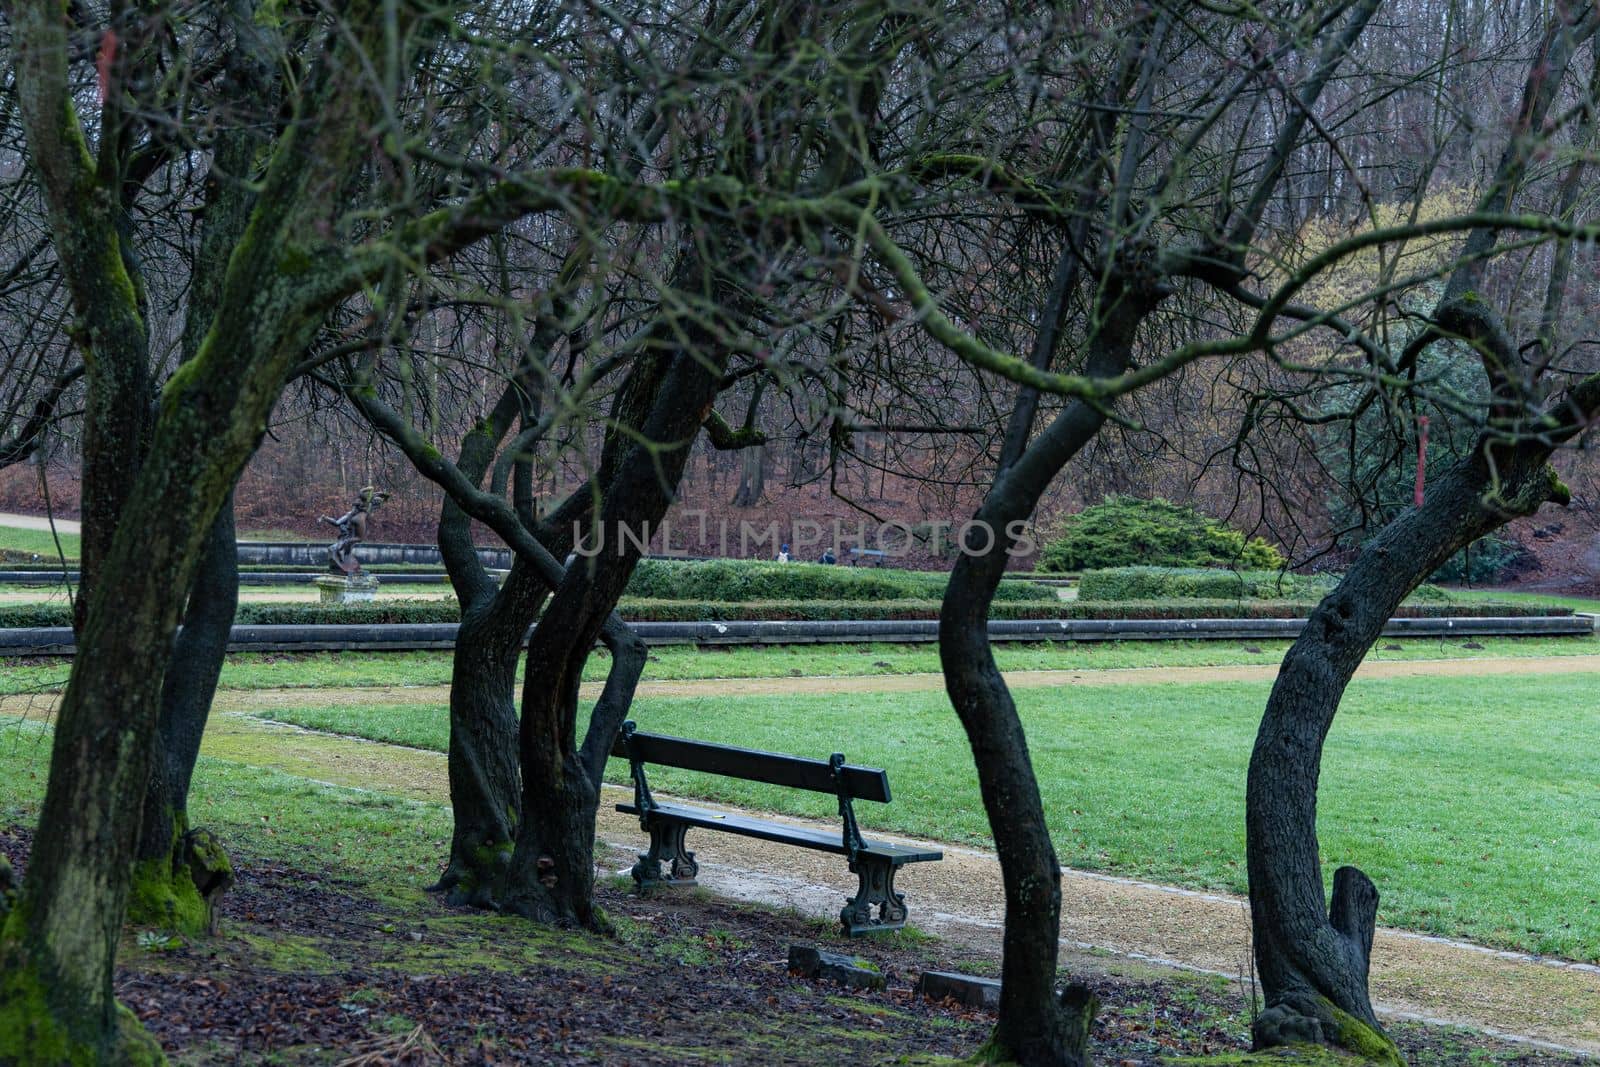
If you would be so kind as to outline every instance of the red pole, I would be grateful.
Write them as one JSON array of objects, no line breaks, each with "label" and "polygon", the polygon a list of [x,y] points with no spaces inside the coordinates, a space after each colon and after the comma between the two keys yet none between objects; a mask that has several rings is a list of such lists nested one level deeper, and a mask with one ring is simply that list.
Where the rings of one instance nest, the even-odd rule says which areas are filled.
[{"label": "red pole", "polygon": [[1424,498],[1426,451],[1428,440],[1429,417],[1420,415],[1419,420],[1418,455],[1414,496],[1414,506],[1419,508],[1423,506]]}]

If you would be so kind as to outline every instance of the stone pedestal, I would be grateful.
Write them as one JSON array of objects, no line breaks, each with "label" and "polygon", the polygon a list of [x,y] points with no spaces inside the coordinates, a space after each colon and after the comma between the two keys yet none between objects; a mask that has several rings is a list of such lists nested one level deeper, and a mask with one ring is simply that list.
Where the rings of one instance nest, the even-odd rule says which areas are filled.
[{"label": "stone pedestal", "polygon": [[362,571],[347,576],[321,575],[314,580],[319,589],[321,602],[324,605],[337,605],[368,602],[374,601],[379,582],[376,576]]}]

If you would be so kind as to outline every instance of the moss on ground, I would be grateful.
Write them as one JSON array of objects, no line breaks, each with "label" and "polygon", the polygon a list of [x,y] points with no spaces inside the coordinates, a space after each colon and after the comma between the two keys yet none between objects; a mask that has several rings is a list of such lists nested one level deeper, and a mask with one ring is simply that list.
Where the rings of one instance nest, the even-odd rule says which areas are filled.
[{"label": "moss on ground", "polygon": [[344,966],[327,951],[327,940],[323,938],[278,932],[272,934],[241,931],[236,936],[247,945],[258,966],[287,974],[329,974],[341,970]]},{"label": "moss on ground", "polygon": [[1200,1057],[1164,1057],[1160,1062],[1178,1067],[1297,1067],[1354,1067],[1375,1062],[1357,1054],[1328,1046],[1304,1044],[1288,1046],[1258,1051],[1239,1052]]}]

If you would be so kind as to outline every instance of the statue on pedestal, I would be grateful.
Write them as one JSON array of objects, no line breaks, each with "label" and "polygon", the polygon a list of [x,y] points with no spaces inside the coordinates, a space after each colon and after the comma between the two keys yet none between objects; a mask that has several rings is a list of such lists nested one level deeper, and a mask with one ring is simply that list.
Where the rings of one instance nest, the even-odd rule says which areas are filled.
[{"label": "statue on pedestal", "polygon": [[354,546],[364,540],[369,518],[390,495],[371,486],[363,488],[351,509],[346,514],[336,519],[321,515],[320,521],[333,526],[339,531],[339,538],[329,546],[330,573],[351,576],[360,572],[361,565],[354,555]]}]

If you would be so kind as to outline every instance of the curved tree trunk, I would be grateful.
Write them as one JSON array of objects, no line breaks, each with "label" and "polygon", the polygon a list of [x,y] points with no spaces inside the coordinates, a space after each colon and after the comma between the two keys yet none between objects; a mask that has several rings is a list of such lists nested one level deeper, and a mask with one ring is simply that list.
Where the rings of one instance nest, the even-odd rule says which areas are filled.
[{"label": "curved tree trunk", "polygon": [[947,692],[967,734],[1002,872],[1006,904],[999,1018],[990,1046],[994,1057],[1029,1064],[1056,1064],[1078,1067],[1089,1062],[1085,1044],[1094,1006],[1076,986],[1058,998],[1055,992],[1059,942],[1060,874],[1024,732],[1015,704],[990,649],[987,631],[989,608],[1016,539],[1014,525],[1031,516],[1040,496],[1060,470],[1099,430],[1105,415],[1086,404],[1074,403],[1061,413],[1018,461],[1000,475],[975,518],[980,530],[994,531],[992,548],[979,552],[989,534],[970,532],[953,570],[940,612],[939,651]]},{"label": "curved tree trunk", "polygon": [[[1332,1044],[1380,1061],[1400,1062],[1399,1052],[1376,1020],[1368,992],[1368,971],[1379,894],[1369,878],[1351,866],[1336,870],[1330,906],[1326,914],[1316,828],[1316,798],[1323,744],[1350,679],[1404,597],[1459,550],[1515,517],[1531,514],[1547,501],[1566,503],[1569,495],[1546,462],[1559,443],[1592,421],[1600,400],[1600,378],[1591,377],[1574,388],[1545,418],[1530,410],[1535,401],[1523,390],[1521,354],[1502,321],[1473,290],[1482,281],[1486,255],[1498,236],[1491,227],[1471,231],[1431,323],[1408,343],[1401,365],[1409,365],[1434,341],[1447,338],[1470,343],[1480,357],[1490,389],[1489,430],[1432,486],[1424,503],[1403,513],[1365,545],[1339,585],[1320,603],[1283,661],[1254,744],[1247,780],[1247,855],[1255,958],[1267,1006],[1253,1028],[1258,1047],[1304,1042]],[[1543,127],[1571,57],[1600,21],[1591,4],[1553,11],[1525,84],[1515,128],[1529,132]],[[1522,136],[1509,139],[1482,203],[1486,210],[1507,210],[1530,161]],[[1546,302],[1547,322],[1561,302],[1560,287],[1553,284]]]},{"label": "curved tree trunk", "polygon": [[208,533],[163,682],[155,758],[146,794],[129,904],[128,921],[200,933],[214,930],[216,900],[234,881],[227,857],[210,833],[189,827],[187,800],[192,776],[226,651],[239,597],[233,499],[230,491]]},{"label": "curved tree trunk", "polygon": [[1494,448],[1482,442],[1433,485],[1424,506],[1407,511],[1366,544],[1340,584],[1318,606],[1284,660],[1266,708],[1249,765],[1246,815],[1248,868],[1256,965],[1267,1007],[1253,1028],[1257,1047],[1307,1042],[1335,1045],[1379,1061],[1400,1063],[1399,1053],[1379,1025],[1369,999],[1367,981],[1378,895],[1370,880],[1352,866],[1335,873],[1331,910],[1324,911],[1324,891],[1316,829],[1316,799],[1322,747],[1348,682],[1404,597],[1466,544],[1551,500],[1565,502],[1565,492],[1546,463],[1550,445]]},{"label": "curved tree trunk", "polygon": [[[226,652],[239,598],[233,491],[229,490],[208,532],[163,682],[156,754],[147,791],[129,901],[129,920],[196,933],[214,930],[216,901],[234,880],[227,856],[211,833],[189,827],[187,802],[191,779]],[[246,122],[220,131],[214,146],[201,238],[192,267],[180,350],[182,362],[193,361],[212,325],[232,252],[243,236],[256,200],[253,186],[240,179],[255,172],[268,132],[264,126]],[[233,2],[222,7],[234,39],[225,61],[224,82],[235,99],[255,99],[266,114],[279,98],[270,45],[246,8]]]},{"label": "curved tree trunk", "polygon": [[518,718],[515,702],[515,672],[523,638],[545,594],[532,568],[518,557],[500,593],[480,597],[464,607],[452,665],[448,770],[454,824],[448,863],[435,888],[446,893],[451,903],[495,908],[495,887],[505,874],[520,818],[521,789],[517,750]]},{"label": "curved tree trunk", "polygon": [[[666,324],[661,328],[668,337],[687,336],[675,355],[653,357],[637,366],[620,392],[612,414],[615,424],[639,426],[642,445],[630,435],[613,434],[599,468],[605,495],[595,518],[602,547],[598,554],[570,565],[530,639],[522,699],[520,738],[524,820],[518,830],[501,906],[542,921],[600,929],[606,924],[593,905],[594,825],[604,764],[629,706],[646,658],[643,644],[612,612],[640,558],[640,546],[617,535],[624,526],[642,535],[661,521],[673,499],[694,442],[716,396],[728,352],[726,342],[703,325]],[[576,734],[579,686],[583,668],[596,641],[603,638],[613,660],[604,693],[592,714],[580,752]],[[698,281],[699,264],[692,255],[678,266],[679,277]]]}]

